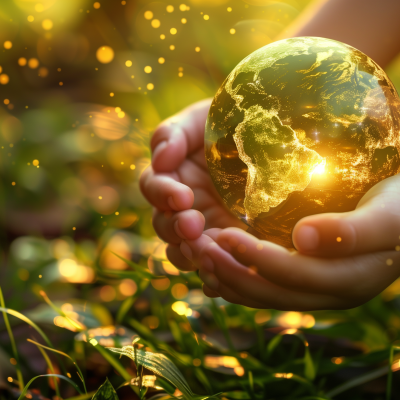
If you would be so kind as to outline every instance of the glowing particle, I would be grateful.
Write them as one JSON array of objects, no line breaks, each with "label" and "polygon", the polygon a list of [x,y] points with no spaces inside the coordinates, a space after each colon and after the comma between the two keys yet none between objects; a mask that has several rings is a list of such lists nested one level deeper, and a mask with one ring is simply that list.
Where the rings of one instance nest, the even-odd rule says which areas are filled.
[{"label": "glowing particle", "polygon": [[174,35],[177,33],[177,29],[175,28],[171,28],[170,31],[171,34]]},{"label": "glowing particle", "polygon": [[99,62],[106,64],[111,62],[114,58],[114,52],[112,48],[108,46],[103,46],[99,48],[98,49],[96,53],[96,57]]},{"label": "glowing particle", "polygon": [[43,78],[47,77],[47,76],[49,72],[47,68],[45,67],[41,67],[39,70],[39,71],[38,75]]},{"label": "glowing particle", "polygon": [[172,13],[174,11],[174,7],[172,5],[168,5],[166,8],[166,9],[168,13]]},{"label": "glowing particle", "polygon": [[209,15],[205,15],[203,16],[204,20],[209,20]]},{"label": "glowing particle", "polygon": [[153,19],[151,22],[152,27],[155,28],[159,28],[161,24],[159,20],[157,19]]},{"label": "glowing particle", "polygon": [[34,159],[32,163],[34,166],[38,166],[39,164],[39,160],[38,159]]},{"label": "glowing particle", "polygon": [[28,62],[28,64],[29,68],[34,69],[35,69],[39,66],[39,62],[37,58],[30,58]]},{"label": "glowing particle", "polygon": [[153,90],[154,88],[154,84],[152,83],[148,83],[147,86],[148,91],[149,90]]},{"label": "glowing particle", "polygon": [[175,46],[174,45],[170,45],[170,47],[169,47],[171,51],[175,50]]},{"label": "glowing particle", "polygon": [[230,8],[229,6],[227,9],[228,12],[231,12],[232,10],[231,6]]},{"label": "glowing particle", "polygon": [[179,77],[183,77],[183,72],[179,72],[178,75]]},{"label": "glowing particle", "polygon": [[164,40],[166,36],[163,34],[161,34],[160,37],[161,40]]},{"label": "glowing particle", "polygon": [[114,97],[114,93],[112,91],[110,94],[110,97]]},{"label": "glowing particle", "polygon": [[130,167],[131,170],[135,170],[136,166],[133,164],[131,164]]},{"label": "glowing particle", "polygon": [[239,253],[245,253],[247,248],[246,247],[244,244],[240,244],[237,249],[238,249]]},{"label": "glowing particle", "polygon": [[236,33],[236,30],[233,28],[231,28],[229,32],[231,33],[229,34],[233,34],[232,35]]},{"label": "glowing particle", "polygon": [[33,22],[34,20],[34,16],[30,15],[27,17],[28,22]]},{"label": "glowing particle", "polygon": [[116,107],[115,110],[115,111],[118,115],[119,112],[121,112],[121,108],[120,107]]},{"label": "glowing particle", "polygon": [[185,11],[189,8],[184,4],[181,4],[179,7],[180,11]]},{"label": "glowing particle", "polygon": [[40,12],[44,11],[44,6],[40,3],[39,3],[35,5],[35,10],[36,12]]},{"label": "glowing particle", "polygon": [[260,251],[263,249],[263,245],[260,243],[256,245],[256,249]]},{"label": "glowing particle", "polygon": [[118,217],[119,213],[118,210],[116,213],[115,211],[115,215],[117,215]]},{"label": "glowing particle", "polygon": [[98,196],[99,199],[102,200],[102,196]]},{"label": "glowing particle", "polygon": [[186,24],[187,23],[187,19],[186,18],[182,18],[181,21],[182,24]]},{"label": "glowing particle", "polygon": [[200,47],[195,47],[195,51],[198,52],[200,52],[201,48],[200,50]]},{"label": "glowing particle", "polygon": [[18,63],[20,66],[24,66],[28,63],[27,62],[26,58],[22,57],[18,59]]},{"label": "glowing particle", "polygon": [[395,247],[396,252],[397,251],[400,251],[400,246],[399,245]]},{"label": "glowing particle", "polygon": [[131,67],[132,65],[132,61],[131,60],[127,60],[125,63],[125,64],[127,67]]},{"label": "glowing particle", "polygon": [[46,19],[42,21],[42,28],[45,30],[51,30],[53,28],[53,24],[52,20],[48,19]]},{"label": "glowing particle", "polygon": [[10,383],[13,382],[13,378],[12,377],[8,377],[7,379],[9,383],[10,381]]},{"label": "glowing particle", "polygon": [[15,186],[16,184],[16,182],[12,182],[12,186]]},{"label": "glowing particle", "polygon": [[93,5],[93,6],[95,9],[99,9],[101,6],[102,5],[98,2],[95,2]]},{"label": "glowing particle", "polygon": [[122,111],[118,113],[118,117],[120,118],[124,118],[125,116],[125,112]]},{"label": "glowing particle", "polygon": [[386,265],[391,266],[393,264],[393,260],[391,259],[387,259],[386,261]]},{"label": "glowing particle", "polygon": [[151,11],[146,11],[144,14],[144,18],[148,20],[151,20],[153,17],[153,12]]},{"label": "glowing particle", "polygon": [[11,102],[10,101],[9,99],[4,99],[4,104],[7,105]]},{"label": "glowing particle", "polygon": [[12,42],[10,41],[5,41],[4,44],[4,48],[7,49],[11,49],[12,47]]},{"label": "glowing particle", "polygon": [[6,74],[1,74],[0,77],[0,84],[4,85],[8,83],[9,81],[9,76]]},{"label": "glowing particle", "polygon": [[94,347],[98,345],[98,341],[94,338],[93,338],[89,340],[90,344],[92,344]]},{"label": "glowing particle", "polygon": [[76,229],[76,227],[74,227],[71,229],[75,231]]},{"label": "glowing particle", "polygon": [[165,59],[162,57],[161,56],[158,60],[158,61],[160,64],[164,64],[165,63]]},{"label": "glowing particle", "polygon": [[147,66],[144,68],[144,72],[147,73],[151,73],[152,71],[152,67],[151,66]]},{"label": "glowing particle", "polygon": [[57,71],[60,72],[61,72],[61,68],[57,68]]},{"label": "glowing particle", "polygon": [[126,1],[124,0],[122,0],[121,3],[122,5],[126,5]]},{"label": "glowing particle", "polygon": [[59,84],[59,86],[63,86],[63,82],[60,81]]},{"label": "glowing particle", "polygon": [[235,368],[234,366],[234,371],[237,376],[243,376],[245,373],[245,371],[243,367],[241,366],[236,366]]},{"label": "glowing particle", "polygon": [[37,276],[41,279],[42,277],[42,275]]},{"label": "glowing particle", "polygon": [[128,297],[129,296],[131,296],[135,294],[137,290],[137,286],[136,282],[131,279],[124,279],[119,285],[119,287],[118,287],[121,294]]},{"label": "glowing particle", "polygon": [[342,238],[341,237],[337,237],[336,240],[337,242],[341,242],[342,240]]}]

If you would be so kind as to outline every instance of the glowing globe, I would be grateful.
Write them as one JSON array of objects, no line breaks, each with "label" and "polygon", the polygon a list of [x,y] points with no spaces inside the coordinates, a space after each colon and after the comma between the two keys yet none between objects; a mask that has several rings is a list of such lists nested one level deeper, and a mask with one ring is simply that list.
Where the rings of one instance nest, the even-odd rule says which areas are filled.
[{"label": "glowing globe", "polygon": [[210,109],[205,129],[205,154],[210,174],[217,190],[230,211],[256,231],[258,236],[287,247],[293,247],[291,233],[296,223],[305,216],[329,212],[345,212],[353,210],[363,195],[376,183],[400,171],[400,101],[394,86],[385,73],[374,61],[357,49],[337,41],[314,37],[299,37],[274,42],[254,52],[239,63],[226,79],[215,96]]}]

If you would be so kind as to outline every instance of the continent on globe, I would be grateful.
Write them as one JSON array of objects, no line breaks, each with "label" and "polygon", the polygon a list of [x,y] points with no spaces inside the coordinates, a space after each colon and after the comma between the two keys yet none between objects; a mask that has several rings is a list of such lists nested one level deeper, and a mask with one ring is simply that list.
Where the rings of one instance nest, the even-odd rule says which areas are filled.
[{"label": "continent on globe", "polygon": [[400,99],[392,83],[383,70],[371,59],[359,50],[338,41],[315,37],[299,37],[274,42],[254,52],[239,63],[226,79],[215,96],[210,109],[205,130],[205,156],[213,182],[228,209],[256,231],[259,237],[287,247],[293,247],[291,233],[296,223],[305,216],[329,212],[345,212],[354,210],[362,196],[379,181],[400,172]]}]

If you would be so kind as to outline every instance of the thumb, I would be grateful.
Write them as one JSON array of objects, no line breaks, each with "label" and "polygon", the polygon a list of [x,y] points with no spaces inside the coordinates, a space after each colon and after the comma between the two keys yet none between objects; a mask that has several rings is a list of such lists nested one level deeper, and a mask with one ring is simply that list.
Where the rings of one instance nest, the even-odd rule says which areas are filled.
[{"label": "thumb", "polygon": [[293,231],[293,243],[298,251],[307,255],[327,257],[339,257],[358,254],[390,250],[400,251],[400,203],[398,194],[390,195],[386,192],[384,196],[377,196],[372,198],[353,211],[345,213],[332,213],[309,216],[299,221]]}]

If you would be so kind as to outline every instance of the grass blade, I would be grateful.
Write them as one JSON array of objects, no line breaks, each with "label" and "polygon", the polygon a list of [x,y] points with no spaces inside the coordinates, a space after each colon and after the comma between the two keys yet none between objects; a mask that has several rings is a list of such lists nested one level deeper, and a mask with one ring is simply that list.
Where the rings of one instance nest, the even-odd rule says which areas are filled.
[{"label": "grass blade", "polygon": [[[16,371],[18,383],[20,391],[22,391],[25,385],[24,384],[22,373],[20,367],[19,355],[17,349],[15,341],[10,324],[8,318],[7,314],[4,310],[3,312],[3,316],[6,327],[10,340],[13,353],[15,359],[16,359],[17,363],[15,367],[16,367]],[[1,288],[0,286],[0,303],[1,307],[5,308],[5,304],[4,299]]]},{"label": "grass blade", "polygon": [[[37,346],[42,355],[46,362],[49,369],[53,375],[55,375],[55,371],[51,361],[46,352],[41,347]],[[53,377],[54,385],[57,396],[60,399],[62,399],[60,394],[58,385],[57,378],[55,377]]]},{"label": "grass blade", "polygon": [[19,400],[23,400],[28,390],[30,385],[38,378],[43,377],[57,377],[64,380],[68,382],[76,389],[78,393],[82,394],[82,393],[77,385],[69,378],[63,375],[55,374],[45,374],[43,375],[39,375],[31,379],[26,385],[20,395],[18,399]]},{"label": "grass blade", "polygon": [[86,387],[82,372],[81,371],[78,365],[74,359],[70,356],[67,354],[63,352],[43,345],[30,339],[27,339],[27,341],[36,345],[37,346],[48,350],[59,354],[64,356],[70,359],[77,369],[78,371],[78,375],[82,382],[84,387],[85,393],[87,393]]}]

